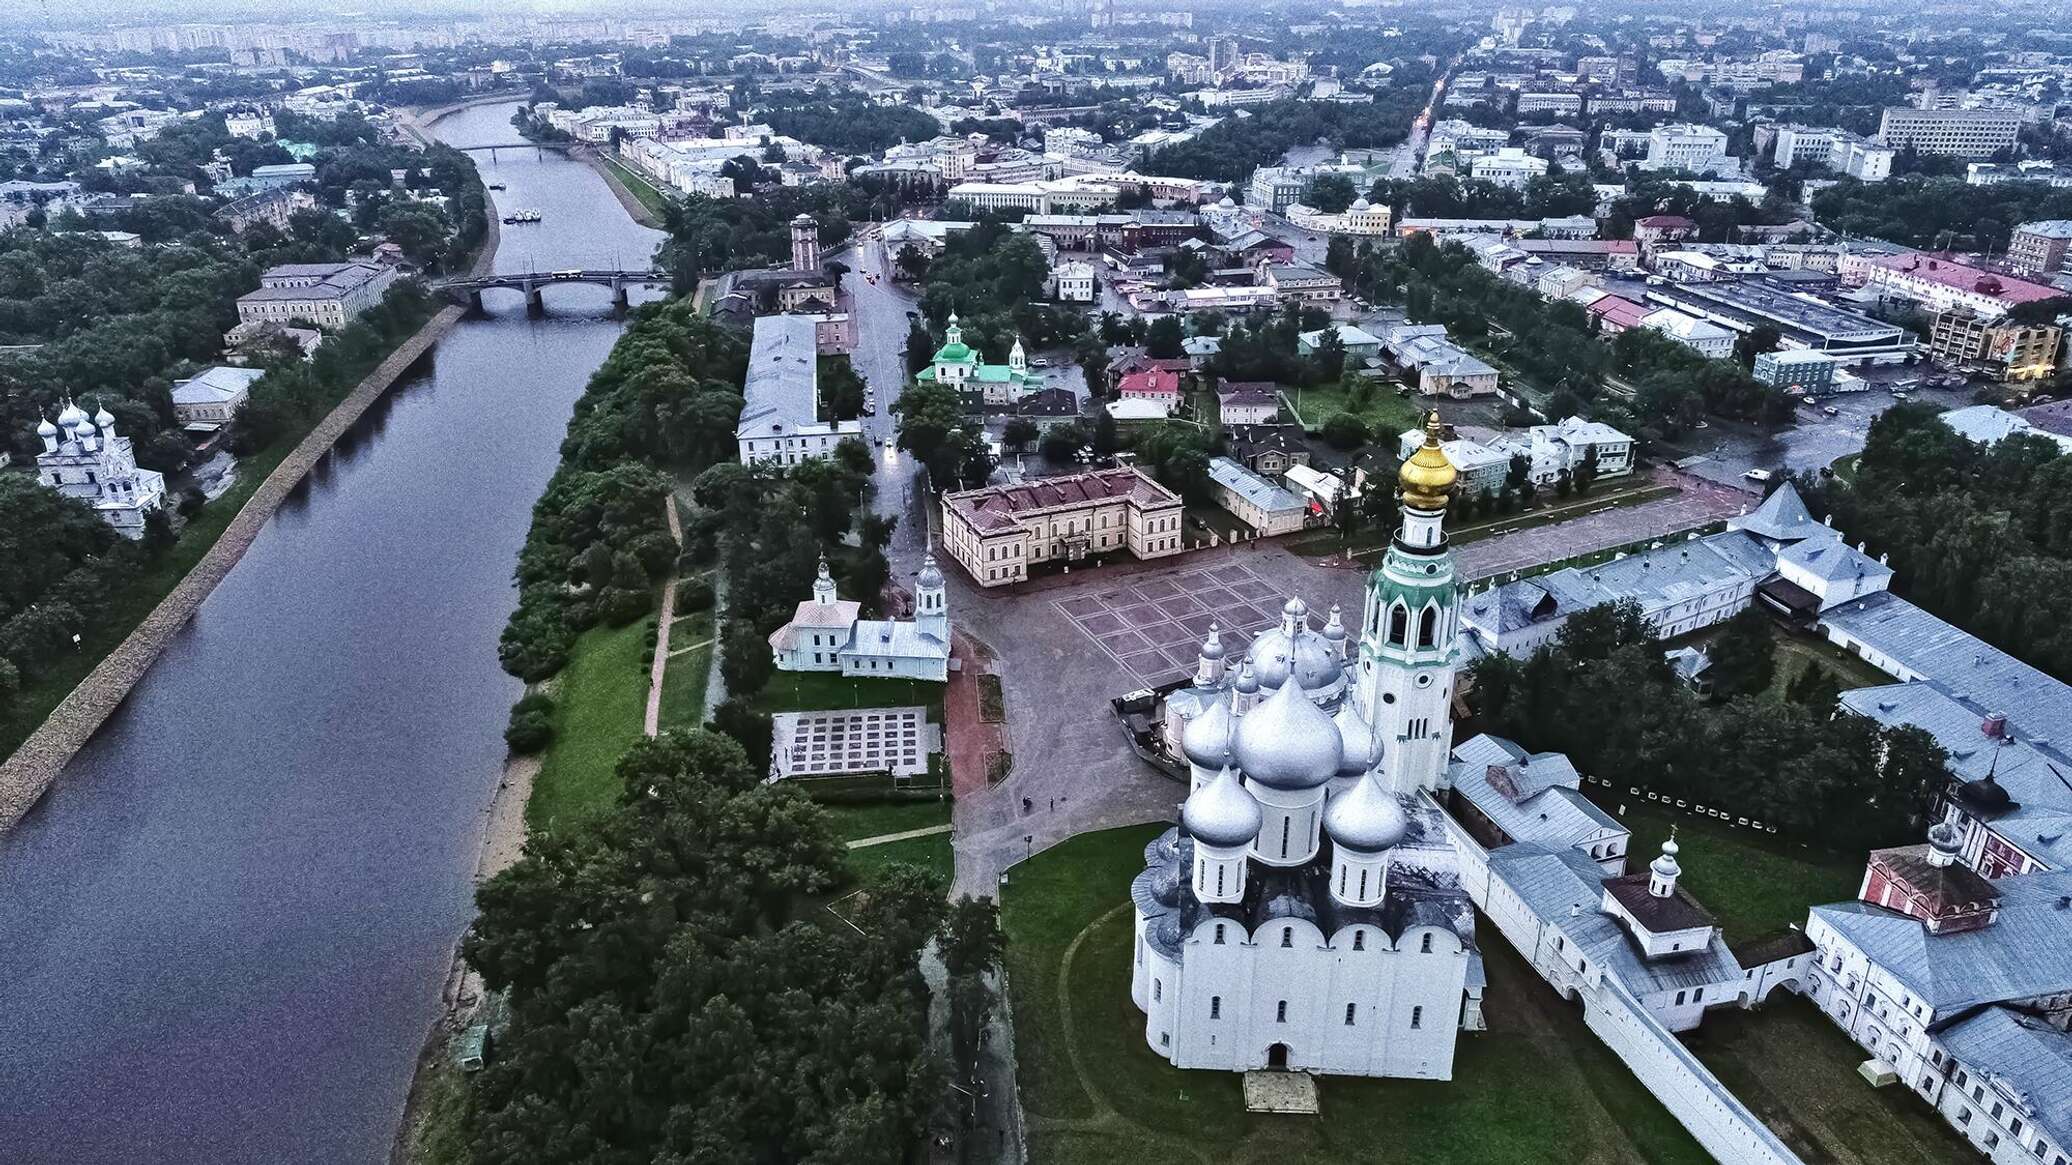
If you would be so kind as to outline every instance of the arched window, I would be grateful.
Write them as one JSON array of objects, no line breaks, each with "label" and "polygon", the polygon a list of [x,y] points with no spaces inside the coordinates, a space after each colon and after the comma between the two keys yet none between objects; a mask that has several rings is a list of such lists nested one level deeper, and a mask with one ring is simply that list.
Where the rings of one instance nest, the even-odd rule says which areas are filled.
[{"label": "arched window", "polygon": [[1438,614],[1436,607],[1428,606],[1421,612],[1418,635],[1418,647],[1431,647],[1436,642]]},{"label": "arched window", "polygon": [[1388,642],[1395,644],[1402,644],[1406,642],[1408,623],[1407,609],[1402,604],[1395,604],[1390,607]]}]

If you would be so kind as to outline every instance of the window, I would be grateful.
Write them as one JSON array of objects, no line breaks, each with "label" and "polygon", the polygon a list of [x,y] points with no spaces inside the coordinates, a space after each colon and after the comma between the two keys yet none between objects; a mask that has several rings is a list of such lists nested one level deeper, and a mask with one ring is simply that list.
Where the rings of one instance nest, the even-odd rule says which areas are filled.
[{"label": "window", "polygon": [[1212,996],[1209,1017],[1212,1020],[1220,1019],[1220,996]]},{"label": "window", "polygon": [[[1226,870],[1224,866],[1219,863],[1216,872],[1216,891],[1219,896],[1223,895],[1225,888],[1225,882]],[[1221,929],[1219,925],[1218,933],[1220,942]]]},{"label": "window", "polygon": [[1687,993],[1683,991],[1676,992],[1674,1001],[1675,1005],[1684,1005]]},{"label": "window", "polygon": [[1693,1002],[1701,1002],[1704,997],[1704,988],[1700,987],[1694,991],[1693,998]]},{"label": "window", "polygon": [[[1345,893],[1350,869],[1348,865],[1341,864],[1339,870],[1339,876],[1337,892],[1342,897]],[[1362,888],[1364,893],[1364,877]]]},{"label": "window", "polygon": [[1292,926],[1284,927],[1280,945],[1284,948],[1292,948]]},{"label": "window", "polygon": [[1160,1037],[1160,1042],[1162,1047],[1170,1047],[1170,1036],[1169,1032],[1161,1032]]},{"label": "window", "polygon": [[1353,936],[1352,950],[1361,951],[1365,949],[1364,940],[1364,931],[1360,931],[1356,930]]},{"label": "window", "polygon": [[1423,647],[1429,647],[1434,645],[1436,639],[1437,619],[1437,611],[1435,607],[1427,606],[1421,614],[1418,636],[1418,646]]},{"label": "window", "polygon": [[1420,944],[1420,953],[1432,953],[1432,936],[1428,933],[1422,936]]},{"label": "window", "polygon": [[1216,946],[1225,944],[1225,924],[1221,923],[1216,923],[1214,930],[1213,942]]},{"label": "window", "polygon": [[1288,855],[1292,821],[1292,817],[1284,816],[1280,845],[1280,856],[1284,858]]},{"label": "window", "polygon": [[1412,1030],[1416,1030],[1421,1029],[1423,1008],[1422,1006],[1417,1006],[1412,1008],[1410,1026]]},{"label": "window", "polygon": [[1154,1002],[1162,1001],[1162,980],[1154,979]]},{"label": "window", "polygon": [[1387,641],[1394,644],[1402,644],[1406,641],[1408,622],[1407,609],[1399,604],[1391,607],[1389,621],[1389,629]]},{"label": "window", "polygon": [[1277,1003],[1276,1022],[1283,1024],[1287,1022],[1287,1009],[1288,1005],[1286,1000],[1282,1000]]},{"label": "window", "polygon": [[1358,893],[1360,898],[1363,899],[1367,896],[1367,887],[1369,872],[1365,869],[1361,869]]},{"label": "window", "polygon": [[1354,1026],[1356,1018],[1356,1003],[1348,1003],[1346,1007],[1344,1021],[1344,1026]]}]

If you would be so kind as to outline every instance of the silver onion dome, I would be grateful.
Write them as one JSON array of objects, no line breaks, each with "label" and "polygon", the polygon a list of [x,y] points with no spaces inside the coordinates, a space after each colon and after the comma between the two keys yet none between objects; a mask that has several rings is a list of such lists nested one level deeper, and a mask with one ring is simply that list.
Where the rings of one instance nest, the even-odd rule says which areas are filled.
[{"label": "silver onion dome", "polygon": [[1313,690],[1325,689],[1337,683],[1343,676],[1342,647],[1307,625],[1307,609],[1299,598],[1291,598],[1284,607],[1282,624],[1262,633],[1251,646],[1249,657],[1262,689],[1281,688],[1292,675],[1305,688]]},{"label": "silver onion dome", "polygon": [[1300,790],[1321,787],[1337,773],[1343,755],[1338,731],[1332,720],[1309,699],[1299,681],[1285,684],[1241,718],[1233,737],[1233,752],[1247,779],[1275,789]]},{"label": "silver onion dome", "polygon": [[1356,781],[1346,791],[1331,799],[1325,810],[1323,828],[1335,845],[1355,852],[1376,853],[1397,844],[1407,832],[1408,821],[1399,801],[1369,775]]},{"label": "silver onion dome", "polygon": [[1234,848],[1248,845],[1257,835],[1263,820],[1263,813],[1257,801],[1239,784],[1235,771],[1226,765],[1217,777],[1189,796],[1182,806],[1181,824],[1199,844],[1222,848]]},{"label": "silver onion dome", "polygon": [[1219,695],[1210,705],[1185,725],[1182,732],[1182,751],[1190,763],[1205,769],[1218,769],[1228,764],[1231,751],[1234,722],[1228,697]]},{"label": "silver onion dome", "polygon": [[1382,741],[1355,708],[1355,702],[1349,698],[1341,704],[1332,719],[1340,738],[1342,754],[1338,775],[1356,775],[1367,772],[1380,763],[1383,753]]}]

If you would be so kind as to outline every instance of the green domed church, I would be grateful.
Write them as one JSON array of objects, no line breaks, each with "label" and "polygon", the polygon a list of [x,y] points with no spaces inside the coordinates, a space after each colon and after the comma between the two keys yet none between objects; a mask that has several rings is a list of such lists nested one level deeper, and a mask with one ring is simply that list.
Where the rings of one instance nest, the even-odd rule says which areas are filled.
[{"label": "green domed church", "polygon": [[961,390],[982,391],[984,403],[990,405],[1013,405],[1020,397],[1045,387],[1042,374],[1029,372],[1025,350],[1017,338],[1006,364],[985,363],[980,353],[964,343],[957,316],[952,313],[947,322],[944,345],[935,353],[930,365],[916,373],[916,380],[923,384],[945,384]]}]

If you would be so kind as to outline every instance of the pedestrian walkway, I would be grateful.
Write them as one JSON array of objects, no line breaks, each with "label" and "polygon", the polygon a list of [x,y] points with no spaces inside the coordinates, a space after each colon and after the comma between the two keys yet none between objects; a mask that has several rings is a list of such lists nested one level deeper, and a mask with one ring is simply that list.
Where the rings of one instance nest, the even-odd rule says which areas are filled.
[{"label": "pedestrian walkway", "polygon": [[[669,643],[674,616],[674,607],[677,576],[673,570],[663,584],[661,604],[657,619],[657,637],[650,668],[650,688],[645,707],[644,734],[651,738],[658,736],[663,683],[671,653]],[[674,495],[665,495],[665,513],[670,533],[680,551],[683,544],[683,536]]]},{"label": "pedestrian walkway", "polygon": [[907,840],[944,834],[952,831],[953,825],[948,822],[934,826],[852,840],[847,843],[847,848],[854,850]]}]

